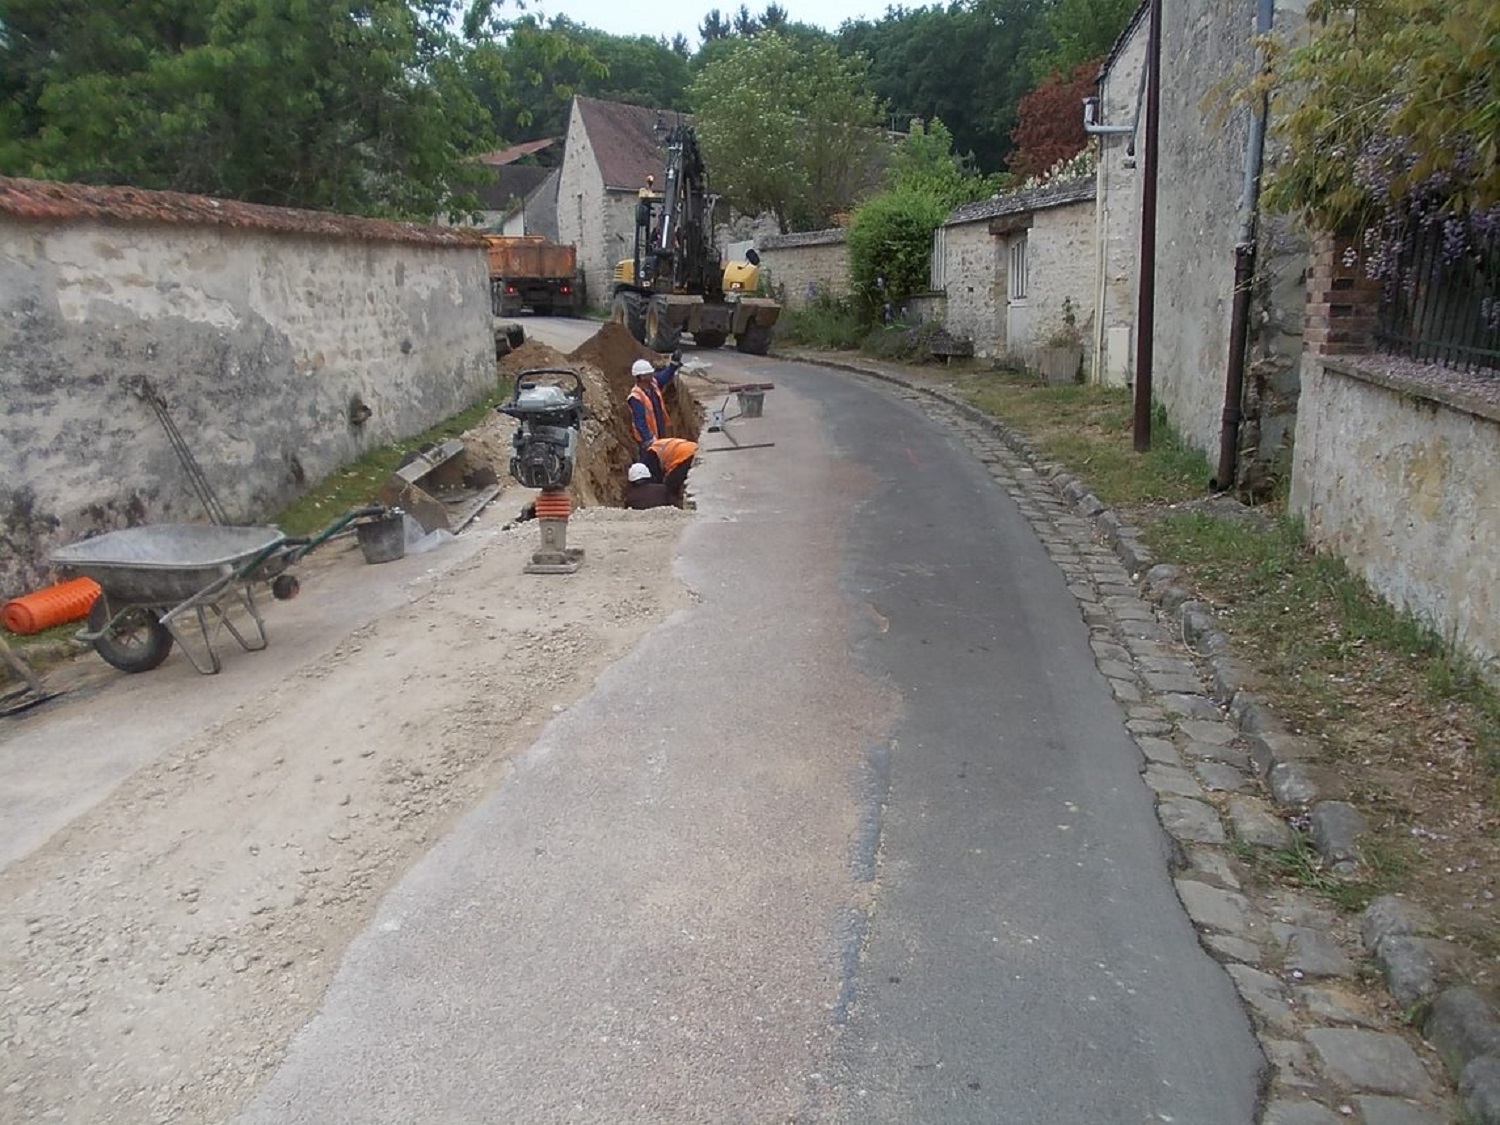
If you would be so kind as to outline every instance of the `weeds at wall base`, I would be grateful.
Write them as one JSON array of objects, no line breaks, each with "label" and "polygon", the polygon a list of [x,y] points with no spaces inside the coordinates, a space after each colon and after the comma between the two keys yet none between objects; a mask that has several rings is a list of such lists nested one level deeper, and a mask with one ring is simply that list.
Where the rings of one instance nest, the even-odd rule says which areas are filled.
[{"label": "weeds at wall base", "polygon": [[509,393],[508,381],[502,381],[462,412],[407,440],[368,451],[357,460],[335,471],[269,522],[289,535],[309,534],[327,525],[335,516],[352,508],[371,503],[376,492],[407,455],[460,435],[472,428]]}]

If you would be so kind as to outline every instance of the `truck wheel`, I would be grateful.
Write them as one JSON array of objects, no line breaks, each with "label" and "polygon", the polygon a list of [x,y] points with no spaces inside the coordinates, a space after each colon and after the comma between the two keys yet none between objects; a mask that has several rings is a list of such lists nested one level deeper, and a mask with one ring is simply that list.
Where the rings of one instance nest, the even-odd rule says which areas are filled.
[{"label": "truck wheel", "polygon": [[645,327],[644,302],[639,295],[631,293],[620,293],[615,296],[611,308],[611,321],[623,326],[637,342],[645,343]]},{"label": "truck wheel", "polygon": [[111,612],[105,597],[98,597],[87,615],[89,632],[101,632],[94,642],[95,649],[106,662],[123,671],[133,673],[149,671],[159,666],[169,655],[173,642],[172,634],[152,610],[140,607],[127,609],[111,623]]},{"label": "truck wheel", "polygon": [[702,331],[693,334],[694,341],[698,347],[706,349],[716,349],[722,347],[727,338],[727,333],[719,331]]},{"label": "truck wheel", "polygon": [[750,325],[736,336],[736,346],[739,352],[762,356],[768,353],[771,341],[771,329],[765,326],[757,325]]},{"label": "truck wheel", "polygon": [[553,310],[551,304],[539,304],[533,306],[533,315],[538,316],[551,316]]},{"label": "truck wheel", "polygon": [[652,300],[646,312],[645,339],[646,346],[660,353],[670,353],[677,348],[680,340],[681,330],[672,326],[668,320],[664,303]]}]

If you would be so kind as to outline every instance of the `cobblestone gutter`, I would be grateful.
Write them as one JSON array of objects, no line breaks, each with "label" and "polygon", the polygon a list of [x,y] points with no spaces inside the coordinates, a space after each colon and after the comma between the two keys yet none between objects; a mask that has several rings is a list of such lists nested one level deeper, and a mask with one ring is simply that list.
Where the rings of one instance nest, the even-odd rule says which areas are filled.
[{"label": "cobblestone gutter", "polygon": [[[1211,609],[1182,587],[1176,567],[1156,563],[1134,529],[1123,522],[1063,468],[1040,459],[1021,435],[949,393],[915,384],[891,366],[797,357],[879,379],[966,441],[1028,518],[1080,604],[1097,661],[1141,750],[1143,778],[1157,795],[1158,816],[1173,845],[1176,890],[1205,947],[1231,977],[1250,1015],[1269,1065],[1259,1125],[1442,1125],[1447,1122],[1500,1123],[1500,1018],[1477,990],[1443,979],[1443,944],[1434,922],[1416,903],[1389,895],[1373,902],[1353,920],[1313,896],[1283,888],[1251,897],[1242,886],[1238,856],[1244,848],[1281,849],[1293,843],[1289,819],[1305,826],[1312,845],[1333,872],[1351,874],[1360,866],[1361,815],[1348,803],[1322,798],[1314,744],[1292,733],[1248,687],[1252,679],[1215,623]],[[1367,999],[1369,980],[1378,977],[1412,1026]]]}]

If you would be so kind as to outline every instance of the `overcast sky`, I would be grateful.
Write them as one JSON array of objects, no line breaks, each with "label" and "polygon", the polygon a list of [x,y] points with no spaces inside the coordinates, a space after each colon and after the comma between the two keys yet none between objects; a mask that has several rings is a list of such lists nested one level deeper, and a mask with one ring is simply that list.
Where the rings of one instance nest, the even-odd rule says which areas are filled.
[{"label": "overcast sky", "polygon": [[[524,12],[543,18],[566,16],[571,20],[612,34],[662,36],[669,40],[679,31],[696,47],[698,26],[708,11],[717,8],[728,17],[739,9],[739,0],[733,3],[710,0],[658,0],[648,3],[638,0],[528,0]],[[780,6],[786,9],[791,21],[812,24],[834,32],[846,20],[865,18],[873,20],[883,15],[888,5],[887,0],[779,0]],[[746,1],[751,12],[756,15],[767,6],[767,0]],[[514,16],[519,10],[512,5],[506,10]],[[908,7],[922,6],[909,3]]]}]

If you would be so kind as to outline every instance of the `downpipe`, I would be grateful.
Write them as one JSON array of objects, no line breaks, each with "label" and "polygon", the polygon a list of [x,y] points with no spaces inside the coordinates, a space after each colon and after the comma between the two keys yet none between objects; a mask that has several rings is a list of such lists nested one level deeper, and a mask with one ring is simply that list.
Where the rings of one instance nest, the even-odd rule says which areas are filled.
[{"label": "downpipe", "polygon": [[1256,259],[1255,242],[1240,242],[1235,249],[1236,256],[1224,403],[1221,418],[1221,440],[1216,477],[1209,482],[1211,491],[1227,491],[1233,488],[1237,467],[1239,429],[1242,419],[1242,401],[1249,314]]},{"label": "downpipe", "polygon": [[[1238,234],[1235,250],[1234,283],[1221,429],[1220,453],[1215,477],[1210,483],[1210,490],[1222,492],[1232,490],[1236,482],[1240,425],[1243,419],[1242,405],[1250,308],[1257,253],[1257,220],[1266,131],[1267,99],[1263,94],[1255,103],[1247,141]],[[1274,0],[1257,0],[1256,36],[1264,36],[1272,30],[1274,17]]]}]

